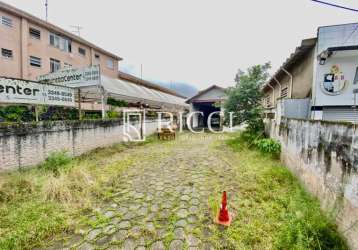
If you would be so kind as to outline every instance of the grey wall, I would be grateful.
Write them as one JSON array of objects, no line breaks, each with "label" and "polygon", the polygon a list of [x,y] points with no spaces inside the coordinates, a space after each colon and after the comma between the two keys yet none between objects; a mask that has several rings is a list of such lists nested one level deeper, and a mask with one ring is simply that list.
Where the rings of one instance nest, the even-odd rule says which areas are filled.
[{"label": "grey wall", "polygon": [[338,123],[319,121],[299,120],[282,118],[281,123],[277,125],[275,120],[266,120],[266,133],[281,142],[282,148],[281,158],[285,165],[300,179],[307,189],[319,199],[323,208],[329,211],[335,211],[336,220],[340,230],[347,239],[352,249],[358,249],[358,127],[352,124]]},{"label": "grey wall", "polygon": [[[125,140],[126,138],[123,133],[123,129],[122,120],[108,120],[104,121],[98,120],[86,121],[63,121],[40,123],[35,123],[8,125],[0,124],[0,171],[8,171],[35,165],[45,160],[51,152],[65,150],[75,156],[80,155],[96,148],[108,146]],[[153,120],[146,123],[146,135],[151,134],[155,132],[157,128],[157,122]],[[132,123],[136,128],[140,128],[138,123]],[[133,131],[130,135],[134,136]]]}]

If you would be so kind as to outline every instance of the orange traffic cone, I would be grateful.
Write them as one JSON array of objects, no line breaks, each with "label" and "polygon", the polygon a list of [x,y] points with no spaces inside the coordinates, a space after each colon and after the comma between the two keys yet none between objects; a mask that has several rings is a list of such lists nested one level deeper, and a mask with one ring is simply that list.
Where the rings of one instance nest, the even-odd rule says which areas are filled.
[{"label": "orange traffic cone", "polygon": [[227,198],[226,191],[223,192],[221,207],[220,206],[220,210],[216,218],[215,222],[218,224],[226,226],[230,226],[232,219],[232,217],[228,211],[227,204]]}]

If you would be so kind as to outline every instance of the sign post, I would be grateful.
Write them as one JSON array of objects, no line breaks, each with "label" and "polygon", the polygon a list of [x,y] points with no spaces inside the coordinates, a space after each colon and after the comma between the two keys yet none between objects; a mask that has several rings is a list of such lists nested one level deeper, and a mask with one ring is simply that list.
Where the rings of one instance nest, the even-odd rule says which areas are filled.
[{"label": "sign post", "polygon": [[81,89],[78,89],[78,106],[79,116],[79,120],[82,120],[82,116],[81,105]]},{"label": "sign post", "polygon": [[105,105],[106,98],[105,96],[105,92],[102,88],[101,91],[101,107],[102,115],[102,119],[105,119],[106,118]]}]

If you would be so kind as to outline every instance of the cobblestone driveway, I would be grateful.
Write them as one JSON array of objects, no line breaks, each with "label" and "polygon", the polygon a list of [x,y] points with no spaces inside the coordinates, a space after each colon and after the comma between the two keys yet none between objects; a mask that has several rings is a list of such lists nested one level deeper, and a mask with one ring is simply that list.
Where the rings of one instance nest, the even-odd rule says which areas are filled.
[{"label": "cobblestone driveway", "polygon": [[[152,160],[138,161],[135,165],[126,170],[123,174],[123,180],[122,187],[109,203],[97,210],[105,217],[110,218],[109,223],[103,227],[91,229],[81,235],[75,235],[63,243],[62,247],[81,249],[176,249],[216,249],[223,245],[228,244],[225,240],[212,237],[215,230],[221,232],[225,230],[214,224],[209,205],[210,197],[220,197],[222,191],[227,189],[229,196],[229,208],[235,212],[235,200],[230,199],[230,193],[237,188],[235,181],[235,173],[230,166],[230,155],[219,135],[189,135],[185,134],[175,141],[148,145],[131,149],[139,158],[143,155],[154,154],[160,155]],[[89,219],[97,219],[92,214]]]}]

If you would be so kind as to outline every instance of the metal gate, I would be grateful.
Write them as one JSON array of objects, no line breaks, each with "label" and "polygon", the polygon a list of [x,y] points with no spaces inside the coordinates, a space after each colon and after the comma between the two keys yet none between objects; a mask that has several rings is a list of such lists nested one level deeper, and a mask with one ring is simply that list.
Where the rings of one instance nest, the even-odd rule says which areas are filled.
[{"label": "metal gate", "polygon": [[334,121],[347,121],[351,122],[358,123],[358,108],[323,108],[323,120]]}]

